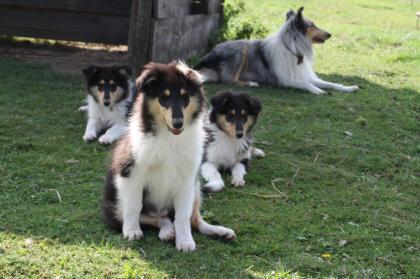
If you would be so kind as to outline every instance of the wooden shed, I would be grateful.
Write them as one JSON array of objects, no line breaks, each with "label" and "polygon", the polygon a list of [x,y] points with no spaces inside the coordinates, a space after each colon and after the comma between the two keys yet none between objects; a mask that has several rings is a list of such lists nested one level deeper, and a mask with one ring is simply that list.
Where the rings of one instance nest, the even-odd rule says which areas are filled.
[{"label": "wooden shed", "polygon": [[174,59],[185,59],[193,55],[200,55],[205,51],[209,38],[220,26],[223,16],[223,0],[76,0],[0,0],[0,35],[32,37],[50,39],[128,45],[128,64],[132,66],[136,75],[147,61],[168,62]]}]

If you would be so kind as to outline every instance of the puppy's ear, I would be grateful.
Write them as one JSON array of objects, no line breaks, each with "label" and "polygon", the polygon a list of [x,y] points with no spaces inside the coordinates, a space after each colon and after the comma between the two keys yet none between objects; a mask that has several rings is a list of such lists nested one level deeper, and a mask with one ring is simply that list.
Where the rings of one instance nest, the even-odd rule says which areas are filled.
[{"label": "puppy's ear", "polygon": [[288,11],[286,15],[286,22],[288,20],[296,14],[294,11],[294,9],[293,11],[292,9]]},{"label": "puppy's ear", "polygon": [[231,92],[225,91],[227,92],[223,92],[219,93],[211,98],[210,101],[212,108],[216,110],[216,111],[220,111],[223,107],[228,101],[231,95]]},{"label": "puppy's ear", "polygon": [[258,116],[262,108],[262,106],[259,100],[253,97],[249,96],[247,98],[250,111],[251,115]]},{"label": "puppy's ear", "polygon": [[177,70],[181,72],[184,76],[187,81],[188,82],[193,85],[199,87],[203,85],[203,77],[201,74],[194,70],[188,67],[185,63],[181,61],[177,61],[176,64],[176,66]]},{"label": "puppy's ear", "polygon": [[98,71],[99,73],[99,67],[93,65],[91,66],[90,66],[86,68],[82,69],[82,71],[86,78],[89,79],[93,77]]},{"label": "puppy's ear", "polygon": [[303,20],[303,16],[302,13],[304,9],[303,5],[302,7],[299,8],[297,12],[296,19],[297,21],[301,21]]},{"label": "puppy's ear", "polygon": [[125,66],[121,66],[117,68],[118,73],[126,78],[128,78],[132,76],[132,70],[129,66],[123,65]]},{"label": "puppy's ear", "polygon": [[158,72],[155,67],[155,63],[150,63],[145,66],[143,71],[136,81],[136,85],[138,92],[143,93],[152,93],[158,84]]}]

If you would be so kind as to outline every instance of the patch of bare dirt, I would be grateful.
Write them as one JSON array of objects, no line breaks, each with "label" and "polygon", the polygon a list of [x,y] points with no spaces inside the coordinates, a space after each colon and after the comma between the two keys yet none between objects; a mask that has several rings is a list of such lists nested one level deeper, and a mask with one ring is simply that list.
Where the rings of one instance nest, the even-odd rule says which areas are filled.
[{"label": "patch of bare dirt", "polygon": [[35,41],[30,39],[26,40],[2,39],[0,42],[0,57],[12,57],[18,60],[33,63],[41,63],[50,65],[54,71],[61,73],[81,74],[81,69],[90,65],[110,65],[115,64],[122,65],[127,64],[127,46],[112,46],[108,45],[73,42],[65,42],[61,41],[51,43],[51,41]]}]

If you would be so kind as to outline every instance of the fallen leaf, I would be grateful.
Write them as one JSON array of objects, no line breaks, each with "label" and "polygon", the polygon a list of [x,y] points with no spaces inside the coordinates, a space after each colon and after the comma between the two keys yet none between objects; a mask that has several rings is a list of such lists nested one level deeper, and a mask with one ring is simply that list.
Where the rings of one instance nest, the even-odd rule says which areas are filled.
[{"label": "fallen leaf", "polygon": [[341,247],[346,245],[348,242],[347,240],[340,240],[339,243],[340,248]]},{"label": "fallen leaf", "polygon": [[331,260],[332,256],[330,253],[326,252],[325,252],[321,254],[321,258],[326,261],[327,261]]}]

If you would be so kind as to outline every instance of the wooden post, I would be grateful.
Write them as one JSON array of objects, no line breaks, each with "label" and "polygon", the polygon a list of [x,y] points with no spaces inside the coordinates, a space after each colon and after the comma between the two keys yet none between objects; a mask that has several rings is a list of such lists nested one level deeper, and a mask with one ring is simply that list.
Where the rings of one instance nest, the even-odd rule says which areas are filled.
[{"label": "wooden post", "polygon": [[152,16],[152,11],[153,1],[149,0],[133,0],[132,5],[130,21],[129,35],[128,42],[128,63],[132,68],[133,72],[133,76],[136,77],[140,74],[141,69],[150,59],[149,54],[150,36]]}]

